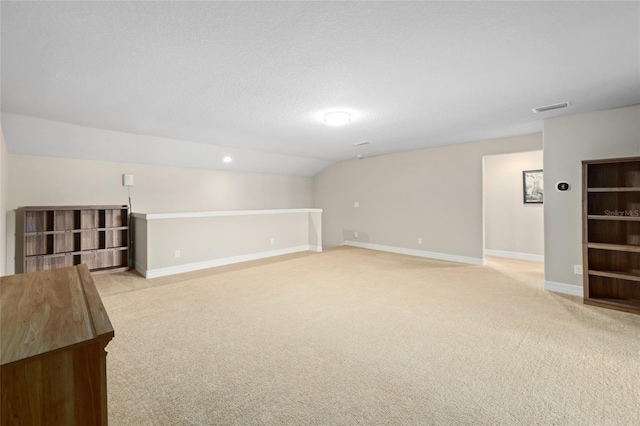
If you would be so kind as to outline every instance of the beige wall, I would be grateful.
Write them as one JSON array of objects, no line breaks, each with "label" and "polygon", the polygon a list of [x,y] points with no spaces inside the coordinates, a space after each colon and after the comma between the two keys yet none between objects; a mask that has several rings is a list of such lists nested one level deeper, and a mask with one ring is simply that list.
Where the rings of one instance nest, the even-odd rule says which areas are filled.
[{"label": "beige wall", "polygon": [[[573,265],[582,264],[581,235],[582,224],[581,217],[581,160],[640,156],[640,104],[630,107],[601,111],[545,120],[544,127],[545,201],[545,281],[582,287],[582,277],[573,273]],[[571,191],[561,193],[554,190],[555,183],[562,180],[567,181],[571,184]]]},{"label": "beige wall", "polygon": [[491,251],[486,254],[501,255],[508,257],[515,257],[519,254],[536,255],[540,256],[544,254],[544,217],[543,204],[524,204],[523,199],[523,191],[522,172],[526,170],[534,170],[543,169],[543,151],[538,151],[520,153],[489,156],[484,157],[484,189],[485,211],[485,249]]},{"label": "beige wall", "polygon": [[209,170],[125,163],[15,155],[10,155],[10,176],[12,183],[9,193],[9,209],[30,205],[123,204],[128,203],[127,188],[122,185],[122,173],[134,174],[134,185],[131,189],[134,212],[171,212],[287,208],[309,208],[313,201],[313,178]]},{"label": "beige wall", "polygon": [[[212,267],[237,262],[308,250],[321,251],[321,241],[317,241],[316,223],[321,217],[320,210],[298,209],[251,210],[249,211],[196,213],[192,215],[147,215],[135,214],[136,243],[135,254],[136,269],[145,276],[150,278]],[[180,251],[180,256],[176,258],[176,251]]]},{"label": "beige wall", "polygon": [[[155,213],[223,210],[238,210],[313,207],[313,178],[245,173],[124,163],[28,156],[9,154],[9,178],[12,183],[9,188],[7,210],[13,210],[21,206],[43,205],[128,204],[127,188],[122,186],[122,173],[134,174],[134,185],[131,189],[133,212]],[[11,260],[7,264],[8,273],[14,273],[13,253],[10,253]],[[15,247],[13,232],[7,235],[8,247]]]},{"label": "beige wall", "polygon": [[[343,162],[330,166],[315,177],[315,207],[323,208],[323,243],[325,248],[339,245],[346,240],[354,240],[354,232],[358,231],[359,242],[479,259],[483,257],[482,157],[489,155],[538,150],[542,148],[542,134],[533,134],[381,156]],[[418,245],[418,238],[423,238],[423,245]],[[356,201],[360,207],[353,207]]]},{"label": "beige wall", "polygon": [[7,275],[7,270],[6,266],[7,262],[7,246],[6,229],[8,193],[8,179],[9,175],[8,158],[8,153],[1,125],[0,126],[0,276]]}]

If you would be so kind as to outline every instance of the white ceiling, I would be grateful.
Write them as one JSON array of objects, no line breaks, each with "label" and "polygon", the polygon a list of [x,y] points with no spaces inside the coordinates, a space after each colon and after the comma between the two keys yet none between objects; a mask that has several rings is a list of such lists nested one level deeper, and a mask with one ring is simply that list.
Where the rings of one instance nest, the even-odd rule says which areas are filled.
[{"label": "white ceiling", "polygon": [[[164,163],[171,164],[173,151],[180,151],[185,158],[203,156],[202,144],[212,145],[210,152],[231,152],[240,165],[243,155],[265,155],[274,171],[311,176],[332,162],[355,158],[357,154],[368,156],[542,131],[542,119],[640,103],[640,2],[151,2],[1,2],[1,69],[3,125],[11,153],[31,152],[40,143],[12,136],[11,122],[3,118],[16,114],[111,131],[148,136],[170,141]],[[322,124],[323,114],[336,109],[352,113],[352,123],[336,129]],[[571,108],[533,115],[530,108],[570,100]],[[48,146],[47,155],[76,157],[69,145]],[[132,158],[130,153],[114,160],[146,162],[142,151]],[[256,160],[243,171],[266,171]],[[205,167],[228,168],[216,158]],[[370,144],[359,149],[352,144],[369,140]],[[294,162],[306,165],[292,169],[286,165]]]}]

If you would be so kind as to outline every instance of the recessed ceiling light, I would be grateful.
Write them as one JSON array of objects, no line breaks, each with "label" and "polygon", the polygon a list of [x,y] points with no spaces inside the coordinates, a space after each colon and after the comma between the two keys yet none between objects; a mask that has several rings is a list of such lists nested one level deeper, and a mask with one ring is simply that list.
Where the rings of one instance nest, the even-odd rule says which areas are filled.
[{"label": "recessed ceiling light", "polygon": [[326,125],[333,126],[342,126],[350,123],[351,117],[349,113],[343,112],[332,112],[324,115],[324,121]]},{"label": "recessed ceiling light", "polygon": [[223,158],[223,162],[228,163],[232,162],[233,160],[230,156],[226,156]]},{"label": "recessed ceiling light", "polygon": [[535,113],[543,112],[552,110],[557,109],[565,108],[571,105],[571,103],[567,101],[568,102],[563,102],[555,104],[539,107],[534,108],[531,110]]}]

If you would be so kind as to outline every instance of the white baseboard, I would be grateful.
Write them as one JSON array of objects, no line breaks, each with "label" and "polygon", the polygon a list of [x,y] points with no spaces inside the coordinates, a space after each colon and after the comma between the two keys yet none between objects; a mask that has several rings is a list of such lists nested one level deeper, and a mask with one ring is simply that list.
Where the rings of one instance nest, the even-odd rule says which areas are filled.
[{"label": "white baseboard", "polygon": [[147,269],[146,271],[146,266],[144,266],[137,262],[134,262],[134,268],[138,273],[144,277],[146,277]]},{"label": "white baseboard", "polygon": [[[249,261],[306,251],[322,251],[322,247],[305,245],[300,246],[268,251],[211,260],[156,269],[145,270],[143,275],[148,279],[188,272]],[[138,269],[137,263],[136,268],[142,275],[142,271]]]},{"label": "white baseboard", "polygon": [[476,265],[484,265],[484,259],[475,258],[427,251],[390,246],[355,241],[345,240],[343,245],[355,247],[375,250],[407,255],[433,259]]},{"label": "white baseboard", "polygon": [[544,255],[538,255],[525,253],[505,251],[489,249],[485,249],[485,255],[520,260],[540,262],[544,262]]},{"label": "white baseboard", "polygon": [[550,281],[545,280],[543,284],[543,289],[549,291],[581,297],[584,295],[583,287],[569,284]]}]

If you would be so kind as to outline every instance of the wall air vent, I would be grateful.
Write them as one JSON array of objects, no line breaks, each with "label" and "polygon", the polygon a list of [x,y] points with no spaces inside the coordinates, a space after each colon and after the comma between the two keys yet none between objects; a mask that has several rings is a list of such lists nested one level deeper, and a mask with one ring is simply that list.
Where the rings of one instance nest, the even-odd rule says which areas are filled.
[{"label": "wall air vent", "polygon": [[571,103],[569,102],[563,102],[555,104],[539,107],[534,108],[531,110],[535,113],[544,112],[557,109],[565,108],[571,105]]}]

